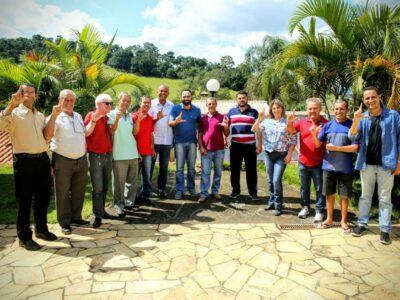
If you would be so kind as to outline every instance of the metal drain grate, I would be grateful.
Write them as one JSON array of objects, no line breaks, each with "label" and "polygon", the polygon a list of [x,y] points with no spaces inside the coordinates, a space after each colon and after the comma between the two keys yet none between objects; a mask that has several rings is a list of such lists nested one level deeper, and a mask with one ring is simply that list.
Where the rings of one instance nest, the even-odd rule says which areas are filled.
[{"label": "metal drain grate", "polygon": [[[318,224],[277,224],[278,229],[283,230],[302,230],[315,229],[319,229],[320,224],[316,223]],[[336,228],[341,227],[341,223],[339,222],[334,222],[330,228]]]}]

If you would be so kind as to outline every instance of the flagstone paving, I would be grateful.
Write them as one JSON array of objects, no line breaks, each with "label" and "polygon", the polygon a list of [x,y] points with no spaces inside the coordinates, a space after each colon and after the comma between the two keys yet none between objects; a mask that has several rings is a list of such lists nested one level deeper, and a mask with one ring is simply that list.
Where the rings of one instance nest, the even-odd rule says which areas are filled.
[{"label": "flagstone paving", "polygon": [[112,220],[98,228],[80,227],[68,236],[63,236],[57,225],[50,225],[52,231],[60,237],[56,242],[37,241],[43,246],[41,252],[29,252],[19,247],[15,237],[15,225],[6,225],[0,231],[1,240],[0,265],[0,299],[242,299],[377,299],[400,299],[400,229],[395,227],[392,245],[384,246],[379,243],[379,229],[373,225],[366,235],[360,238],[342,236],[341,229],[281,230],[274,224],[267,223],[247,224],[129,224],[119,220]]}]

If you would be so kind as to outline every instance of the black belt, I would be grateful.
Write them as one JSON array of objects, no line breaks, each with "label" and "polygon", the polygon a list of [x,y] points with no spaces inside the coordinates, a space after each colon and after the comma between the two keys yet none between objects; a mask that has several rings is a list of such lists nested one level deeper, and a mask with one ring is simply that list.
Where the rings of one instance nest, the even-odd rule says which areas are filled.
[{"label": "black belt", "polygon": [[15,157],[20,158],[39,158],[44,156],[48,154],[46,152],[42,152],[42,153],[33,154],[27,153],[22,153],[14,154]]}]

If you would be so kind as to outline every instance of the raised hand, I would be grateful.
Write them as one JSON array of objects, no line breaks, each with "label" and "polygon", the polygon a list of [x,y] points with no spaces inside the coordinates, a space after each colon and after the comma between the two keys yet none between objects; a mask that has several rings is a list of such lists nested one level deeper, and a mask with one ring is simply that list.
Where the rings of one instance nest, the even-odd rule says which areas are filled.
[{"label": "raised hand", "polygon": [[104,115],[97,113],[99,112],[94,112],[92,115],[92,119],[95,123],[96,122],[100,119],[104,117]]},{"label": "raised hand", "polygon": [[218,125],[224,128],[224,129],[228,129],[229,127],[229,119],[225,116],[224,115],[223,121],[217,124]]},{"label": "raised hand", "polygon": [[17,106],[22,103],[23,103],[23,100],[22,89],[20,86],[18,90],[16,93],[12,94],[11,102],[12,106],[16,107]]},{"label": "raised hand", "polygon": [[117,110],[116,113],[116,119],[120,119],[123,115],[121,111],[119,110]]},{"label": "raised hand", "polygon": [[313,120],[312,123],[312,124],[309,129],[312,134],[318,134],[320,131],[322,127],[322,125],[317,126],[314,122]]},{"label": "raised hand", "polygon": [[145,114],[143,113],[141,109],[139,109],[138,113],[138,117],[137,121],[140,122],[145,118]]},{"label": "raised hand", "polygon": [[258,119],[263,120],[265,117],[265,107],[263,111],[262,109],[259,113]]},{"label": "raised hand", "polygon": [[165,117],[165,115],[163,113],[163,107],[157,114],[157,119],[159,120]]},{"label": "raised hand", "polygon": [[363,105],[361,102],[359,109],[355,111],[354,112],[354,120],[359,120],[365,117],[363,114]]},{"label": "raised hand", "polygon": [[175,120],[176,124],[183,123],[181,122],[186,122],[186,120],[183,120],[182,117],[182,111],[176,118]]},{"label": "raised hand", "polygon": [[296,118],[294,111],[292,111],[292,113],[287,116],[287,120],[288,124],[289,122],[291,123],[295,122]]},{"label": "raised hand", "polygon": [[55,118],[56,117],[62,112],[62,105],[60,104],[56,105],[54,105],[52,109],[52,114]]}]

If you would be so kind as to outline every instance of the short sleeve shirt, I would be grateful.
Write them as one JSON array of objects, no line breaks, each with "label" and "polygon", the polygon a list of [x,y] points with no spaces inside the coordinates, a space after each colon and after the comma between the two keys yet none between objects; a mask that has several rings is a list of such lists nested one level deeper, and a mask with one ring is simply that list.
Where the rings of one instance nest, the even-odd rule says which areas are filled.
[{"label": "short sleeve shirt", "polygon": [[[299,161],[304,165],[308,167],[313,167],[321,164],[325,153],[325,144],[324,144],[318,148],[315,146],[312,135],[309,129],[312,125],[311,119],[307,118],[303,118],[295,123],[293,126],[296,131],[300,133],[300,140]],[[318,126],[327,123],[327,119],[320,117],[319,121],[315,123]]]},{"label": "short sleeve shirt", "polygon": [[278,122],[273,119],[264,119],[259,127],[259,131],[263,133],[263,143],[265,151],[270,152],[276,151],[279,152],[287,152],[290,146],[291,145],[296,144],[296,135],[291,135],[287,133],[287,121],[285,118],[281,118]]},{"label": "short sleeve shirt", "polygon": [[174,127],[174,144],[181,143],[197,143],[197,127],[199,122],[201,118],[201,113],[200,109],[196,106],[192,104],[190,109],[184,109],[182,104],[178,104],[172,108],[170,116],[170,120],[175,120],[178,115],[182,112],[182,119],[186,121],[181,123]]},{"label": "short sleeve shirt", "polygon": [[223,127],[217,124],[222,122],[224,117],[221,113],[216,112],[214,115],[210,116],[208,114],[204,114],[200,120],[199,129],[199,133],[202,133],[202,140],[204,145],[206,149],[211,151],[220,150],[224,150],[224,134]]},{"label": "short sleeve shirt", "polygon": [[[154,122],[151,116],[147,114],[140,123],[140,127],[138,132],[135,137],[137,143],[137,147],[140,155],[152,155],[153,149],[152,142],[154,127]],[[140,113],[136,112],[132,114],[133,122],[136,123],[139,114]]]},{"label": "short sleeve shirt", "polygon": [[[86,137],[87,151],[89,152],[98,154],[111,153],[112,149],[112,138],[109,127],[107,123],[109,117],[105,116],[97,120],[95,127],[91,135]],[[92,119],[93,112],[89,112],[86,116],[84,121],[85,127]]]},{"label": "short sleeve shirt", "polygon": [[227,115],[230,121],[231,127],[231,137],[232,137],[231,141],[237,143],[248,144],[252,144],[256,142],[255,134],[250,130],[258,117],[258,111],[252,108],[248,105],[247,109],[242,112],[238,106],[231,109],[230,110]]},{"label": "short sleeve shirt", "polygon": [[172,145],[173,141],[173,129],[169,126],[170,114],[172,109],[174,105],[169,101],[167,100],[165,104],[163,105],[160,103],[158,98],[152,100],[150,109],[149,113],[154,119],[157,117],[157,113],[162,110],[165,117],[157,121],[154,125],[154,144],[161,145]]}]

